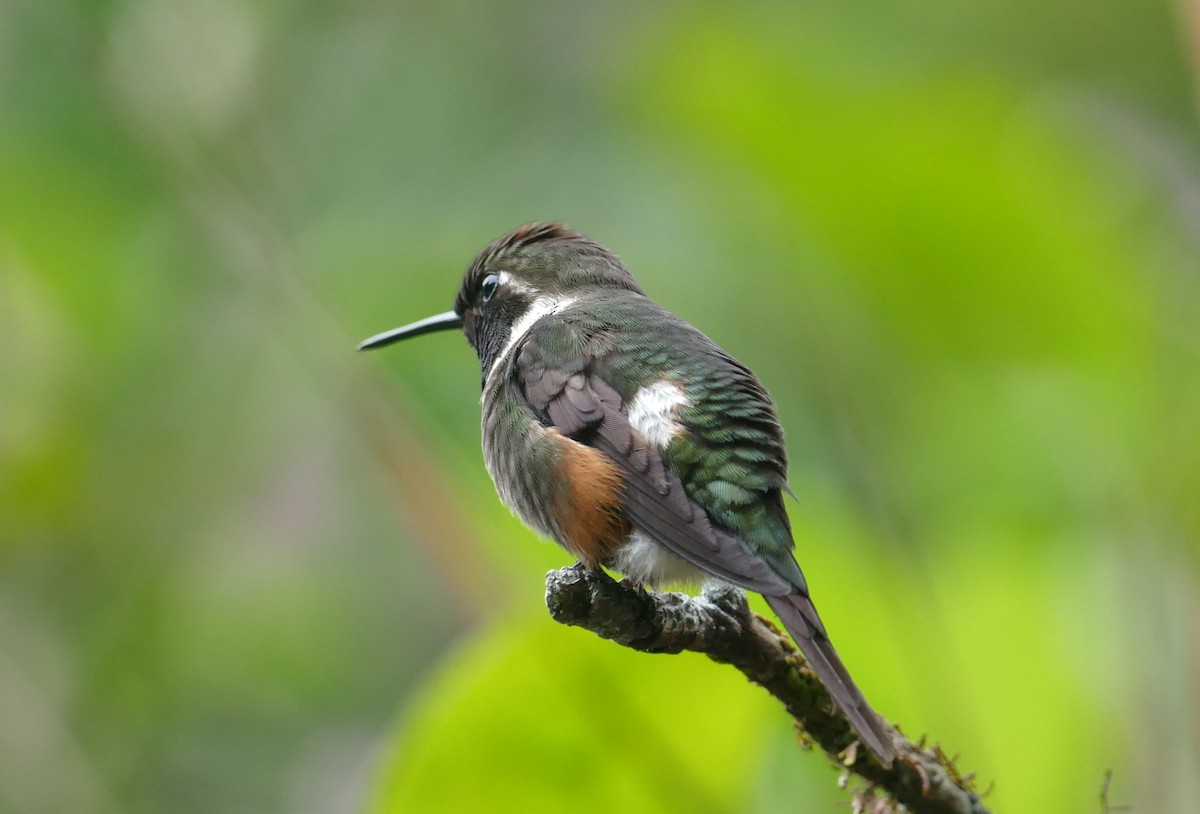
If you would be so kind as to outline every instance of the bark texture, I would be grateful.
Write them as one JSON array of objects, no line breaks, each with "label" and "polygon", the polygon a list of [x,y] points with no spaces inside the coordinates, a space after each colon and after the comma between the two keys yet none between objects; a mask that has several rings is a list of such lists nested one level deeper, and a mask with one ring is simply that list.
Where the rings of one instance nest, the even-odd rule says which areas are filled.
[{"label": "bark texture", "polygon": [[865,748],[859,749],[854,731],[788,637],[750,609],[743,591],[731,586],[710,587],[698,598],[679,593],[659,593],[615,581],[605,574],[577,565],[547,573],[546,602],[552,617],[559,623],[582,627],[618,644],[647,653],[700,652],[719,663],[732,665],[782,703],[803,735],[846,771],[866,781],[855,793],[855,811],[872,812],[894,811],[896,802],[914,814],[990,814],[973,787],[971,775],[962,776],[938,746],[930,749],[894,733],[897,758],[891,768],[882,767]]}]

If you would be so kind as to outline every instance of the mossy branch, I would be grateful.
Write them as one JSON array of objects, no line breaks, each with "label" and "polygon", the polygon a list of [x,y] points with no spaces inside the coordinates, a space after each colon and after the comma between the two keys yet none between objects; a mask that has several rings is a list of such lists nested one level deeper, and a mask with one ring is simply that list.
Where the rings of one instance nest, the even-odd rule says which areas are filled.
[{"label": "mossy branch", "polygon": [[886,812],[898,802],[915,814],[990,814],[972,787],[971,776],[963,777],[937,746],[931,750],[895,734],[897,758],[891,768],[882,767],[865,748],[859,748],[853,730],[789,638],[750,609],[743,591],[730,586],[713,586],[697,598],[678,593],[659,593],[613,580],[605,574],[577,565],[547,573],[546,600],[552,617],[560,623],[582,627],[628,648],[653,653],[700,652],[720,663],[732,665],[782,703],[804,736],[824,751],[840,767],[867,782],[856,792],[855,811]]}]

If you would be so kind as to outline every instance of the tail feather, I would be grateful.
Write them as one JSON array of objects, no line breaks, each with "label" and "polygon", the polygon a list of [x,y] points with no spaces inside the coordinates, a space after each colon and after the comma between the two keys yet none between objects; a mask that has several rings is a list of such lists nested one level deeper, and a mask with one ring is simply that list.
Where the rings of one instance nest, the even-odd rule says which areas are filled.
[{"label": "tail feather", "polygon": [[785,596],[765,596],[766,601],[779,617],[838,706],[847,717],[862,741],[875,755],[884,766],[890,767],[896,754],[888,727],[869,705],[849,674],[829,639],[812,602],[805,594],[796,593]]}]

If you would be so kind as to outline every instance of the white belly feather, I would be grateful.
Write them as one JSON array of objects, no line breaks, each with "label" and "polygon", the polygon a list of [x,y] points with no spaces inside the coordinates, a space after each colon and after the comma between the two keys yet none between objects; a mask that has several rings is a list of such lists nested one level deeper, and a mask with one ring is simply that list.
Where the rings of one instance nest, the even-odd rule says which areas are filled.
[{"label": "white belly feather", "polygon": [[[663,379],[641,387],[628,405],[628,417],[631,427],[653,448],[661,452],[685,429],[679,420],[678,411],[690,403],[680,386],[669,380]],[[640,530],[635,529],[617,554],[616,568],[635,581],[653,586],[665,584],[695,586],[703,582],[707,576],[669,551]]]}]

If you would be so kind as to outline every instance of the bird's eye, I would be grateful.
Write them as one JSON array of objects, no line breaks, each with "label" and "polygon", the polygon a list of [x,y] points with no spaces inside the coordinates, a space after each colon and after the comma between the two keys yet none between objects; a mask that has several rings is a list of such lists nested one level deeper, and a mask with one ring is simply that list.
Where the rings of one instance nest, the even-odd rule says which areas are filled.
[{"label": "bird's eye", "polygon": [[481,292],[483,301],[488,302],[492,299],[498,289],[500,280],[499,275],[495,273],[491,273],[484,278],[481,284]]}]

